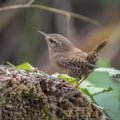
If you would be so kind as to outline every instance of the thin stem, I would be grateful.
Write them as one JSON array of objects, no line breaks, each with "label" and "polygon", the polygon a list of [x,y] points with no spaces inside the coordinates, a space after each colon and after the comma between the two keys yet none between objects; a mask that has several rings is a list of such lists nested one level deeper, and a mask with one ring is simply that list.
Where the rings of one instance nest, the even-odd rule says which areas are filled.
[{"label": "thin stem", "polygon": [[[67,11],[54,8],[45,6],[43,5],[34,4],[30,5],[28,5],[28,3],[26,4],[17,5],[7,6],[0,8],[0,11],[13,10],[13,9],[26,8],[37,8],[43,10],[49,11],[55,13],[64,15],[69,17],[70,16],[75,18],[80,19],[87,22],[91,23],[97,26],[101,26],[101,24],[97,21],[88,17],[78,14],[71,12],[69,12]],[[34,1],[32,0],[30,1],[32,2]],[[30,2],[29,3],[30,4]]]},{"label": "thin stem", "polygon": [[26,5],[30,6],[34,1],[35,0],[30,0]]},{"label": "thin stem", "polygon": [[70,39],[70,16],[67,16],[67,38]]}]

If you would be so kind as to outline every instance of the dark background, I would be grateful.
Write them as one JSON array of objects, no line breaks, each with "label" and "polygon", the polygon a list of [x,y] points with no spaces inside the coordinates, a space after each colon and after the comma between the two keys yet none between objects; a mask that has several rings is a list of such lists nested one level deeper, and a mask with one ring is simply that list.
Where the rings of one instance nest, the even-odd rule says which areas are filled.
[{"label": "dark background", "polygon": [[[120,69],[120,14],[119,16],[120,10],[120,1],[118,0],[75,0],[35,0],[33,4],[40,4],[61,9],[74,12],[94,19],[100,22],[103,26],[97,26],[88,22],[73,18],[70,19],[69,24],[69,30],[67,30],[67,23],[68,25],[67,17],[65,16],[53,13],[39,9],[34,8],[21,9],[17,9],[5,11],[0,12],[0,63],[3,63],[4,61],[8,61],[15,65],[18,65],[25,62],[29,62],[32,65],[39,68],[39,69],[49,73],[54,72],[55,68],[50,64],[48,56],[48,51],[46,42],[44,38],[36,31],[41,30],[47,33],[58,33],[67,36],[67,31],[70,34],[69,39],[79,48],[85,51],[91,50],[96,44],[100,44],[103,40],[108,40],[108,45],[104,49],[101,54],[104,58],[110,62],[111,66]],[[28,0],[0,0],[0,7],[11,5],[20,4],[24,4],[28,2]]]}]

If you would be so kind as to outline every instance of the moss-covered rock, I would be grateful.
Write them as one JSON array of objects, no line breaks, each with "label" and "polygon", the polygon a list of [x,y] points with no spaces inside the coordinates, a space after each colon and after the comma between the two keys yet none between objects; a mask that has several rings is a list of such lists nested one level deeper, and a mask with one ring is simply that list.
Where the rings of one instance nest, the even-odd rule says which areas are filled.
[{"label": "moss-covered rock", "polygon": [[61,79],[54,78],[38,70],[29,71],[25,70],[19,70],[15,68],[13,68],[9,66],[5,66],[1,65],[0,68],[0,120],[106,120],[102,113],[102,110],[98,107],[85,98],[84,95],[73,86]]}]

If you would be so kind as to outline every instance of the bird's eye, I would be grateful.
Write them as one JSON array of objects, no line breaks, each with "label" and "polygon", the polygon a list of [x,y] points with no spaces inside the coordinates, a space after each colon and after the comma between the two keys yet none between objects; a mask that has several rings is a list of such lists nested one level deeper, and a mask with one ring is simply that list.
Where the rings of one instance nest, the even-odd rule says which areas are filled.
[{"label": "bird's eye", "polygon": [[57,43],[52,39],[48,40],[52,43]]},{"label": "bird's eye", "polygon": [[60,42],[50,38],[49,40],[51,44],[52,43],[58,45],[62,45],[62,42]]}]

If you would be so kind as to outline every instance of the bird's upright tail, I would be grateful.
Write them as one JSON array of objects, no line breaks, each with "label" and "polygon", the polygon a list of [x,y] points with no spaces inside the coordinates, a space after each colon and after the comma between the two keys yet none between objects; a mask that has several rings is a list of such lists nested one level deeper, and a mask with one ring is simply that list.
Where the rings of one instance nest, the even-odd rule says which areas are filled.
[{"label": "bird's upright tail", "polygon": [[102,43],[94,48],[88,53],[88,57],[87,58],[89,62],[94,63],[97,61],[100,50],[107,44],[107,41],[103,41]]},{"label": "bird's upright tail", "polygon": [[107,41],[103,41],[100,45],[93,49],[93,51],[99,52],[107,43]]}]

